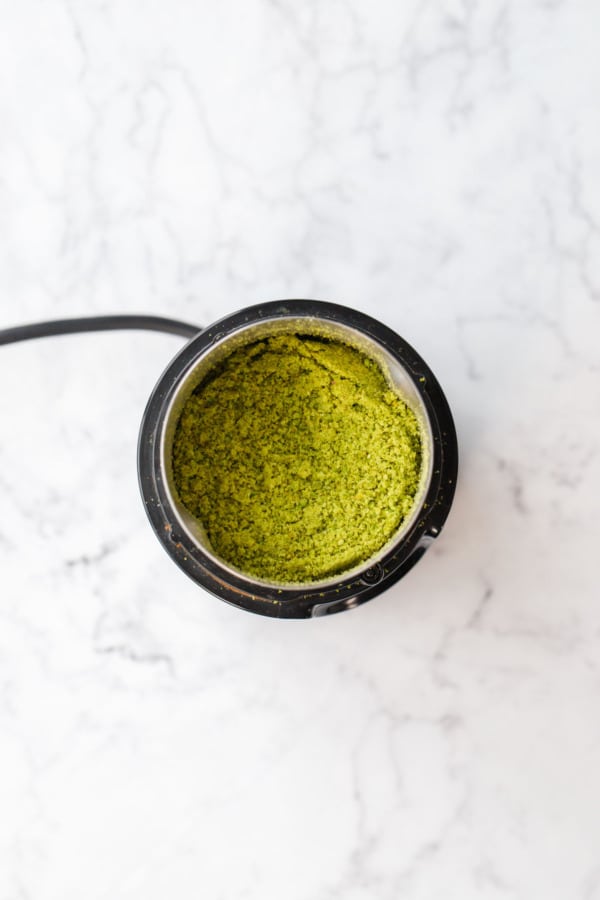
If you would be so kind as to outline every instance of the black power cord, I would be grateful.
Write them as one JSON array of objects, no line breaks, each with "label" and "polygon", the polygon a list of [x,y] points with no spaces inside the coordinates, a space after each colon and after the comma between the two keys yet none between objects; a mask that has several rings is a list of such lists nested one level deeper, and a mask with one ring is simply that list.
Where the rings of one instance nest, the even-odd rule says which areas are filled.
[{"label": "black power cord", "polygon": [[17,342],[44,337],[78,333],[117,330],[147,330],[168,333],[188,338],[195,337],[202,329],[197,326],[177,320],[158,316],[127,314],[123,315],[111,315],[54,320],[13,327],[0,330],[0,346]]}]

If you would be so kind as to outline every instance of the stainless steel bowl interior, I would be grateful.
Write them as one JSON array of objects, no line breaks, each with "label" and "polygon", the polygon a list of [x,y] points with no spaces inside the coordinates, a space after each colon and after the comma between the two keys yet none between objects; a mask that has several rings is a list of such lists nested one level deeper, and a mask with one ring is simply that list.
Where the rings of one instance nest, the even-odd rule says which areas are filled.
[{"label": "stainless steel bowl interior", "polygon": [[283,590],[287,588],[296,590],[308,584],[267,582],[248,575],[225,561],[215,553],[201,523],[188,512],[181,502],[174,482],[172,466],[172,448],[176,427],[185,402],[196,387],[212,369],[239,347],[278,333],[294,333],[321,337],[343,342],[357,349],[378,363],[392,387],[416,414],[422,433],[423,455],[420,483],[411,515],[407,517],[387,544],[376,554],[355,568],[318,582],[309,582],[311,588],[328,587],[345,578],[354,576],[372,567],[397,546],[411,529],[419,517],[432,474],[432,429],[422,398],[410,374],[390,352],[371,337],[356,329],[342,323],[316,317],[291,315],[254,322],[226,335],[216,335],[211,345],[202,352],[183,375],[177,386],[165,415],[160,438],[160,461],[166,489],[180,526],[199,549],[223,569],[252,583]]}]

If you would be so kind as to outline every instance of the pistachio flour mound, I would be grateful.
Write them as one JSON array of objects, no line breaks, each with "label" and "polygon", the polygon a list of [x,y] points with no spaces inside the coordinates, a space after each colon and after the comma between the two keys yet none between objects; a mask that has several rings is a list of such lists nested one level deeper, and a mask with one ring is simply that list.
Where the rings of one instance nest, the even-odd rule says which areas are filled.
[{"label": "pistachio flour mound", "polygon": [[341,573],[368,559],[386,544],[411,510],[418,487],[422,460],[421,431],[415,415],[390,386],[377,363],[359,351],[339,341],[293,334],[279,334],[238,348],[204,379],[185,403],[175,433],[172,458],[174,479],[182,503],[202,524],[215,553],[226,562],[249,575],[276,583],[313,582]]}]

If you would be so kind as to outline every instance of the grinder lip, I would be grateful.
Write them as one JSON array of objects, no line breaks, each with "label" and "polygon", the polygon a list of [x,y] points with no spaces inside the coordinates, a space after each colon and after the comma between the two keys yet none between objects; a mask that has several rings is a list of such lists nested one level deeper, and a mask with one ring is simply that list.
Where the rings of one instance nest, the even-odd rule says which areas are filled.
[{"label": "grinder lip", "polygon": [[[285,618],[302,618],[330,613],[354,607],[379,594],[397,581],[411,568],[441,531],[454,497],[458,460],[457,439],[451,412],[440,386],[426,363],[406,341],[382,323],[358,311],[332,303],[310,300],[282,300],[252,306],[225,317],[194,337],[171,362],[159,380],[148,402],[141,424],[138,448],[138,473],[141,492],[152,527],[168,553],[186,574],[211,593],[236,606],[264,615]],[[395,361],[410,380],[412,390],[417,394],[427,420],[430,443],[430,475],[422,496],[418,516],[373,564],[369,563],[324,584],[271,585],[237,573],[202,548],[182,524],[169,488],[163,452],[165,426],[178,392],[199,359],[224,339],[261,322],[303,318],[344,326],[362,335]]]}]

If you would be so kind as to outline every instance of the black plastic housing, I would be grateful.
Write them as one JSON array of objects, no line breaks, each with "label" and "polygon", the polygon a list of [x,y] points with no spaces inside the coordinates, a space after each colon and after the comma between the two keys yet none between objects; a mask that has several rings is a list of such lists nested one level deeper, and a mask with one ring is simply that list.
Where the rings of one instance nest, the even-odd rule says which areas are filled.
[{"label": "black plastic housing", "polygon": [[[352,608],[378,595],[402,578],[416,563],[440,532],[448,515],[455,492],[458,462],[457,438],[450,409],[440,386],[427,364],[407,342],[380,322],[360,312],[335,304],[309,300],[285,300],[256,305],[227,316],[198,334],[171,362],[159,380],[150,398],[142,420],[138,449],[138,469],[141,492],[149,519],[159,539],[169,554],[185,573],[205,589],[228,603],[259,614],[283,618],[301,618],[323,615]],[[349,577],[341,575],[333,585],[292,587],[267,585],[232,571],[209,554],[181,526],[166,484],[164,458],[161,452],[166,415],[181,384],[199,358],[225,337],[256,322],[290,317],[341,323],[359,332],[389,353],[402,367],[422,400],[430,426],[432,463],[430,480],[421,504],[420,515],[411,528],[376,563]]]}]

